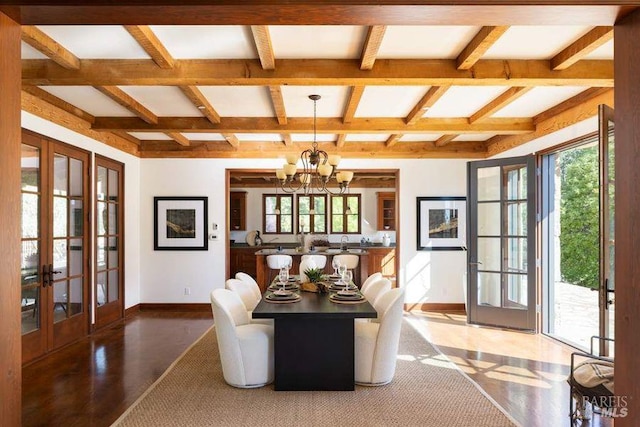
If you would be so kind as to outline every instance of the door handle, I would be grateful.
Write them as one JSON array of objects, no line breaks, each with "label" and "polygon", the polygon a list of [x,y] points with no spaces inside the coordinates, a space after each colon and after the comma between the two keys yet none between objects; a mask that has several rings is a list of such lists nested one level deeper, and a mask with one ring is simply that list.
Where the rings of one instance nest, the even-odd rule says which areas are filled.
[{"label": "door handle", "polygon": [[47,286],[49,283],[49,272],[48,267],[45,263],[43,266],[42,264],[42,284],[43,288]]},{"label": "door handle", "polygon": [[469,262],[469,265],[480,265],[484,264],[480,261],[476,261],[478,262]]}]

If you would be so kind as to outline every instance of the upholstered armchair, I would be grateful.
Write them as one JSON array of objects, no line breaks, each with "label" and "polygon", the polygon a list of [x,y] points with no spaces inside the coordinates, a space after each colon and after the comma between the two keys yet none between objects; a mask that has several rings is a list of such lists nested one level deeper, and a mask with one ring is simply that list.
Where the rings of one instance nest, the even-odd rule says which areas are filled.
[{"label": "upholstered armchair", "polygon": [[250,324],[247,311],[239,295],[229,289],[216,289],[211,294],[211,301],[215,327],[224,379],[230,385],[241,388],[251,388],[260,387],[272,382],[274,378],[274,361],[273,326],[262,324]]},{"label": "upholstered armchair", "polygon": [[387,291],[379,297],[376,303],[376,309],[378,313],[378,322],[355,322],[355,382],[360,385],[373,386],[383,385],[391,382],[395,373],[396,363],[402,320],[404,297],[404,288],[395,288]]}]

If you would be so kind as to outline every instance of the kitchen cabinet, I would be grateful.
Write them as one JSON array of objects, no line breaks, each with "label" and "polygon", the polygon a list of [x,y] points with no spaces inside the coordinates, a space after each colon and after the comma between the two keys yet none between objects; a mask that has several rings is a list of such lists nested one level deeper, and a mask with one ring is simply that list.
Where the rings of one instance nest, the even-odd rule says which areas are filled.
[{"label": "kitchen cabinet", "polygon": [[230,192],[229,208],[230,214],[230,229],[235,231],[236,230],[246,230],[246,192]]},{"label": "kitchen cabinet", "polygon": [[377,230],[396,230],[396,203],[395,198],[396,196],[394,192],[377,192]]}]

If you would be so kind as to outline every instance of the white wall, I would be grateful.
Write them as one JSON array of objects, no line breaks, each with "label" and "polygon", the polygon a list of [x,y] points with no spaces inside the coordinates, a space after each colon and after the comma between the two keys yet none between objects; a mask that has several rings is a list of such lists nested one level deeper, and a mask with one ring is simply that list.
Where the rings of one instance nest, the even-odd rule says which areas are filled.
[{"label": "white wall", "polygon": [[[125,307],[130,307],[140,302],[140,286],[141,280],[140,257],[140,159],[87,137],[23,111],[21,119],[22,127],[72,145],[82,148],[95,154],[99,154],[125,164],[125,270]],[[94,212],[91,217],[96,217]]]},{"label": "white wall", "polygon": [[[213,221],[224,225],[226,212],[225,168],[275,168],[281,164],[281,160],[229,159],[142,159],[141,164],[141,255],[142,269],[141,302],[152,303],[172,302],[197,303],[208,302],[210,290],[224,286],[226,265],[225,252],[226,235],[221,231],[218,241],[209,241],[209,251],[166,252],[153,250],[153,196],[207,196],[209,200],[209,227]],[[461,251],[443,252],[417,252],[416,247],[416,196],[464,196],[466,192],[466,160],[356,160],[344,159],[340,168],[359,169],[400,169],[400,270],[399,285],[408,287],[407,302],[463,302],[462,282],[466,266],[466,253]],[[248,212],[261,210],[261,201],[248,201]],[[185,286],[191,289],[191,295],[184,295]]]}]

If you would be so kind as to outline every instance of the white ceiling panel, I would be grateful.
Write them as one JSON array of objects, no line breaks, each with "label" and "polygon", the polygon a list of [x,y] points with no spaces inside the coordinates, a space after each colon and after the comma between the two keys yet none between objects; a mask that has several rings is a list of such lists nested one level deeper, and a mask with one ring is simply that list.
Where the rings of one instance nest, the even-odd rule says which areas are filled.
[{"label": "white ceiling panel", "polygon": [[485,141],[489,139],[494,136],[496,135],[493,134],[464,134],[457,136],[453,141],[457,142],[470,141]]},{"label": "white ceiling panel", "polygon": [[593,27],[585,26],[512,26],[491,46],[481,59],[550,59],[580,37],[589,31]]},{"label": "white ceiling panel", "polygon": [[[293,142],[313,142],[313,133],[306,134],[302,133],[292,133],[291,136]],[[317,134],[316,141],[319,142],[335,142],[338,136],[334,134]]]},{"label": "white ceiling panel", "polygon": [[40,86],[40,88],[65,101],[83,110],[92,115],[97,116],[132,117],[136,115],[127,109],[92,87],[88,86]]},{"label": "white ceiling panel", "polygon": [[406,117],[425,94],[429,88],[424,86],[368,86],[365,89],[355,114],[356,117]]},{"label": "white ceiling panel", "polygon": [[227,141],[221,134],[217,133],[198,133],[182,132],[182,135],[192,141]]},{"label": "white ceiling panel", "polygon": [[415,134],[405,134],[400,138],[399,142],[412,142],[431,141],[435,141],[443,135],[441,134],[433,134],[429,133],[419,134]]},{"label": "white ceiling panel", "polygon": [[141,140],[172,140],[172,138],[165,134],[160,132],[129,132],[130,135]]},{"label": "white ceiling panel", "polygon": [[21,42],[21,58],[24,59],[48,59],[48,57],[43,54],[26,43],[25,42]]},{"label": "white ceiling panel", "polygon": [[270,33],[274,54],[277,59],[321,58],[344,59],[359,59],[367,32],[367,27],[342,25],[338,26],[328,25],[316,26],[310,25],[308,26],[269,26]]},{"label": "white ceiling panel", "polygon": [[321,95],[321,99],[317,101],[317,117],[341,117],[342,115],[346,101],[351,89],[347,86],[282,86],[282,93],[287,114],[288,117],[313,117],[313,101],[309,99],[309,95],[316,94]]},{"label": "white ceiling panel", "polygon": [[121,89],[155,114],[159,116],[191,117],[202,115],[199,109],[197,109],[183,93],[179,88],[171,86],[120,86]]},{"label": "white ceiling panel", "polygon": [[610,40],[584,57],[584,59],[597,60],[613,60],[614,56],[614,44],[613,40]]},{"label": "white ceiling panel", "polygon": [[223,25],[219,26],[204,25],[200,26],[151,26],[153,31],[175,59],[253,59],[258,57],[250,28],[246,26],[235,26]]},{"label": "white ceiling panel", "polygon": [[478,86],[474,87],[468,86],[451,86],[444,94],[422,117],[440,117],[444,118],[459,117],[469,117],[509,88],[502,86]]},{"label": "white ceiling panel", "polygon": [[261,141],[278,142],[282,142],[282,136],[279,134],[274,134],[270,133],[264,134],[255,133],[257,134],[243,133],[236,133],[235,136],[241,141]]},{"label": "white ceiling panel", "polygon": [[237,116],[242,117],[269,117],[274,116],[274,110],[268,88],[260,86],[200,86],[198,87],[219,115],[223,117]]},{"label": "white ceiling panel", "polygon": [[150,58],[149,56],[128,32],[121,26],[80,25],[82,26],[37,26],[40,29],[70,51],[79,58],[92,59],[146,59]]},{"label": "white ceiling panel", "polygon": [[565,86],[561,87],[545,86],[532,88],[533,89],[495,113],[492,117],[532,117],[572,97],[587,89],[581,86]]},{"label": "white ceiling panel", "polygon": [[349,134],[345,137],[345,141],[350,142],[365,141],[363,142],[380,141],[386,141],[390,136],[390,134]]},{"label": "white ceiling panel", "polygon": [[477,33],[481,27],[467,26],[388,26],[381,44],[377,57],[383,59],[390,58],[401,58],[454,59]]}]

